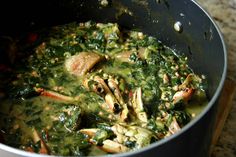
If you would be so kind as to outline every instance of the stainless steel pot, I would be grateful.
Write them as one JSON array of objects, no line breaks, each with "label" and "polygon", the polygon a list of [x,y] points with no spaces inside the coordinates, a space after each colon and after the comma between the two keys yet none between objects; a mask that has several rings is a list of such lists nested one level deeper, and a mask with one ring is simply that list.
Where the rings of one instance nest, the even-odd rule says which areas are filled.
[{"label": "stainless steel pot", "polygon": [[[101,1],[89,0],[53,0],[44,2],[39,0],[31,2],[14,2],[14,7],[10,2],[2,5],[3,8],[14,9],[15,15],[12,15],[2,22],[0,30],[0,34],[5,34],[18,35],[33,29],[75,21],[81,22],[91,20],[102,22],[118,22],[122,27],[139,29],[148,34],[156,37],[164,43],[178,52],[183,53],[189,57],[190,61],[190,65],[197,73],[206,75],[209,83],[208,94],[210,101],[200,115],[188,124],[179,132],[174,135],[155,143],[145,148],[132,152],[122,154],[112,155],[110,156],[122,156],[126,157],[131,156],[149,157],[153,156],[164,157],[204,157],[208,156],[217,105],[217,100],[221,91],[226,75],[226,68],[227,64],[226,57],[226,48],[221,33],[212,19],[195,1],[185,0],[117,0],[109,1],[111,5],[104,7],[98,4]],[[0,156],[5,157],[21,156],[40,157],[45,155],[33,154],[4,145],[0,143]],[[181,24],[181,31],[179,32],[174,29],[174,25],[178,20]],[[2,14],[0,15],[6,17]]]}]

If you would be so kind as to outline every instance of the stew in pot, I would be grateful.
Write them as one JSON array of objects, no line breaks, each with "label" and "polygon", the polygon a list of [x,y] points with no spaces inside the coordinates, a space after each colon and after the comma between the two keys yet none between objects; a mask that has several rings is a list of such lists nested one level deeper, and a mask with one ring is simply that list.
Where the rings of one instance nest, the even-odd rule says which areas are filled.
[{"label": "stew in pot", "polygon": [[37,153],[57,155],[99,155],[113,153],[120,153],[139,149],[176,133],[202,111],[207,102],[206,91],[206,80],[204,75],[196,75],[188,65],[188,60],[186,56],[176,53],[155,38],[138,31],[121,29],[116,23],[97,23],[89,21],[84,23],[73,23],[51,28],[49,32],[44,34],[40,31],[30,35],[28,46],[22,45],[21,50],[30,56],[18,61],[14,65],[14,71],[11,70],[10,74],[1,76],[1,80],[7,83],[1,85],[2,91],[0,118],[0,125],[2,142],[10,146]]}]

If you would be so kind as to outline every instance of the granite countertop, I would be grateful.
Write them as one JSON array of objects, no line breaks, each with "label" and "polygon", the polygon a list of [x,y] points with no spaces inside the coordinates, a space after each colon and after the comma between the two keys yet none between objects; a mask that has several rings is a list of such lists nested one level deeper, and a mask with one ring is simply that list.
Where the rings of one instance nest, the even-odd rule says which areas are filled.
[{"label": "granite countertop", "polygon": [[[225,42],[227,47],[228,53],[228,60],[227,79],[232,79],[230,80],[236,81],[236,0],[197,0],[202,7],[211,15],[218,25],[220,29],[223,34]],[[236,157],[236,93],[234,93],[234,98],[231,111],[227,119],[224,127],[218,142],[213,151],[212,157]]]}]

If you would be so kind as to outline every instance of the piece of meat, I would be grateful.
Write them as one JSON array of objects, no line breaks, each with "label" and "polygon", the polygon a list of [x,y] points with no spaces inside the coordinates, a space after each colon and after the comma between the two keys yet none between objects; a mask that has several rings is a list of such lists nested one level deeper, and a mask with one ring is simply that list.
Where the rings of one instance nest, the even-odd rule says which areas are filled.
[{"label": "piece of meat", "polygon": [[192,96],[194,92],[194,89],[192,88],[186,88],[183,90],[179,91],[174,94],[173,99],[173,103],[175,104],[179,102],[180,100],[184,100],[182,101],[186,102],[191,99]]},{"label": "piece of meat", "polygon": [[96,64],[104,58],[104,57],[95,53],[91,52],[82,52],[76,55],[72,56],[66,60],[65,65],[66,70],[70,73],[77,76],[82,76],[84,75],[93,68],[95,64]]}]

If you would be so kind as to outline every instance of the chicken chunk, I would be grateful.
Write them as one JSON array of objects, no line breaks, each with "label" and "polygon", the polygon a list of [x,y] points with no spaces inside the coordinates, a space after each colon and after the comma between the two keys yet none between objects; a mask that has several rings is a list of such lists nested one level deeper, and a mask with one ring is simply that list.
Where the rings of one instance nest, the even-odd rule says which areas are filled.
[{"label": "chicken chunk", "polygon": [[82,76],[84,75],[94,67],[97,63],[103,59],[104,58],[96,53],[90,52],[82,52],[76,55],[72,56],[65,61],[65,67],[68,72],[74,75],[78,76]]}]

